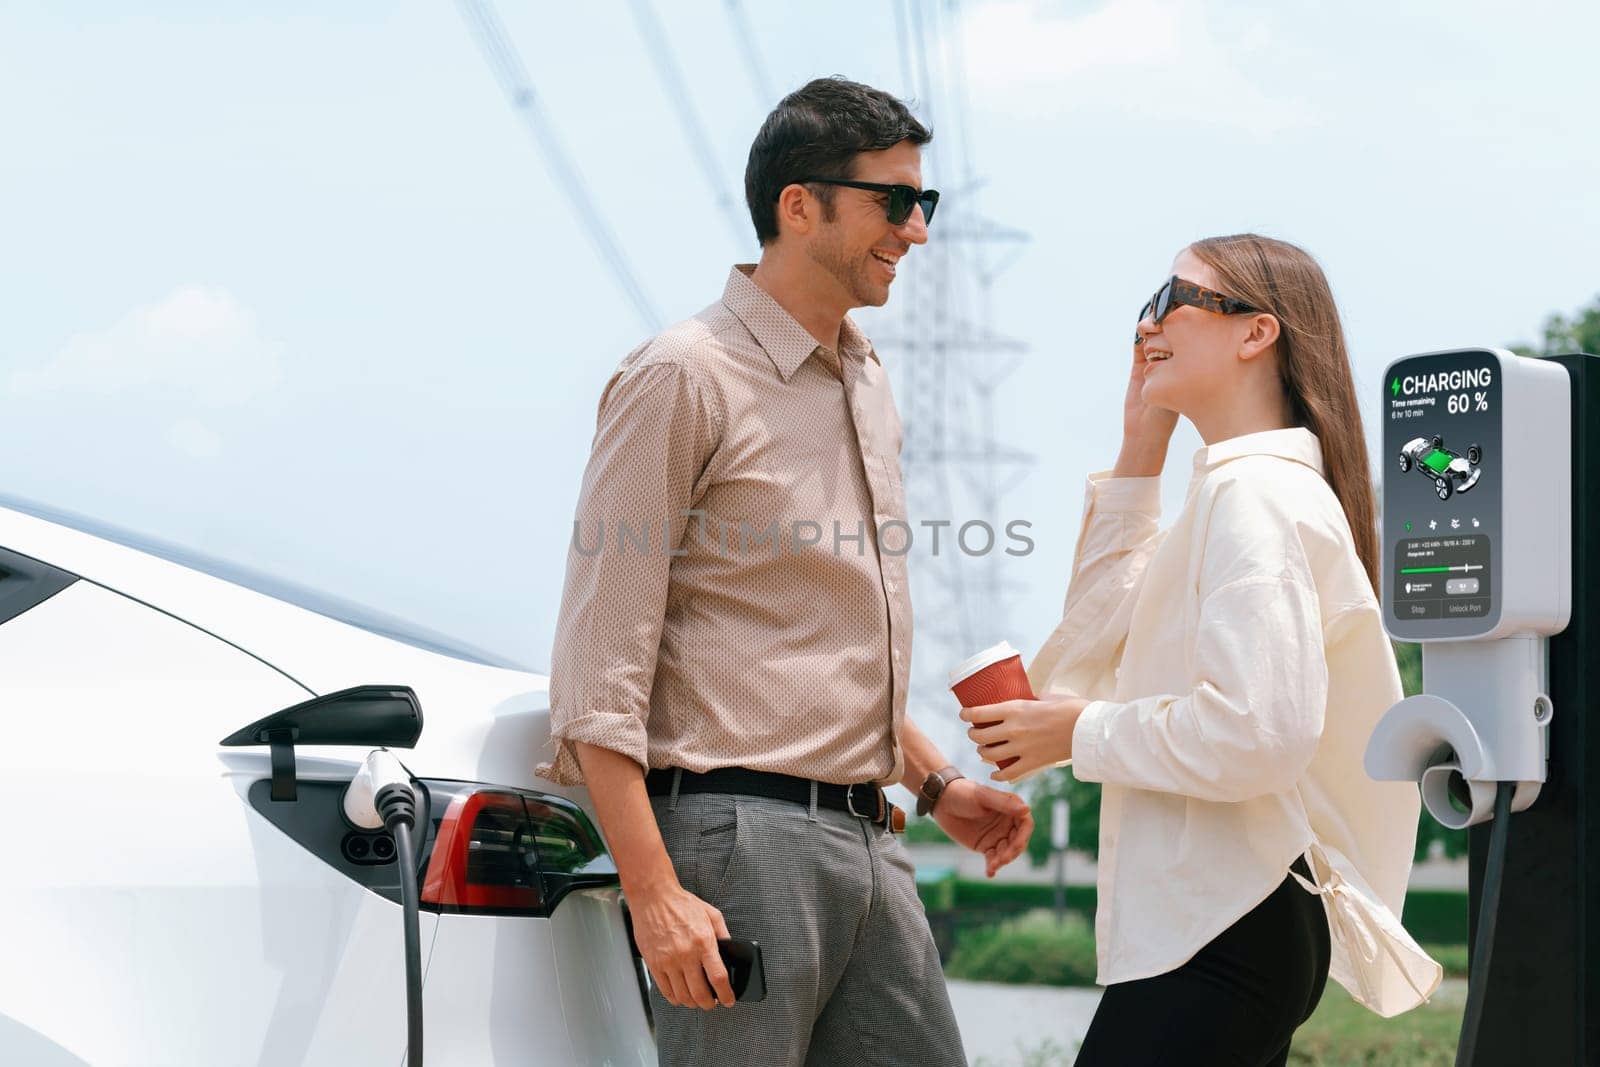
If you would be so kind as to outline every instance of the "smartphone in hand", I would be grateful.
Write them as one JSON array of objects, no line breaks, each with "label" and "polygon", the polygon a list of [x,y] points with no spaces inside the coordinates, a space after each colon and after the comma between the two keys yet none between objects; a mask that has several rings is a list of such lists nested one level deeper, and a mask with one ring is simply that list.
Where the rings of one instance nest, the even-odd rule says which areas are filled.
[{"label": "smartphone in hand", "polygon": [[767,990],[760,942],[734,939],[717,939],[720,957],[728,971],[731,986],[737,1002],[757,1002],[765,999]]}]

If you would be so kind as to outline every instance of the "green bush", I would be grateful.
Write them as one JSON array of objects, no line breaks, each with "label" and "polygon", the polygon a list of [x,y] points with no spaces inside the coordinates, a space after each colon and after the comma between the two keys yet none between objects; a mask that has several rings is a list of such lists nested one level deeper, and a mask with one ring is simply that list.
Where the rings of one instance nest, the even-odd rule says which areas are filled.
[{"label": "green bush", "polygon": [[1403,925],[1418,942],[1427,943],[1464,945],[1468,942],[1469,919],[1468,895],[1465,891],[1449,890],[1412,890],[1407,892],[1402,917]]},{"label": "green bush", "polygon": [[956,898],[956,888],[959,882],[953,871],[943,877],[925,878],[919,873],[917,883],[917,891],[925,909],[930,912],[950,912],[955,908]]},{"label": "green bush", "polygon": [[1050,911],[1034,911],[995,926],[965,933],[946,967],[946,974],[953,978],[1004,983],[1089,986],[1094,984],[1096,965],[1094,934],[1088,921],[1080,914],[1068,912],[1059,923]]},{"label": "green bush", "polygon": [[[918,890],[943,952],[956,951],[998,924],[1033,910],[1053,908],[1054,888],[1050,885],[1002,883],[945,878],[918,882]],[[1406,897],[1402,924],[1453,976],[1466,974],[1465,949],[1468,938],[1468,900],[1466,892],[1447,890],[1411,890]],[[1069,886],[1065,896],[1066,908],[1089,922],[1097,906],[1094,886]],[[1452,946],[1457,954],[1447,955]]]},{"label": "green bush", "polygon": [[[952,906],[958,909],[1018,913],[1033,909],[1054,907],[1054,887],[1048,884],[1006,883],[984,880],[963,880],[955,882]],[[1069,909],[1089,914],[1094,912],[1097,892],[1093,886],[1067,886],[1066,891],[1066,904]],[[924,894],[924,905],[935,910]]]},{"label": "green bush", "polygon": [[907,820],[904,836],[904,841],[908,843],[949,844],[951,840],[931,817],[911,815]]}]

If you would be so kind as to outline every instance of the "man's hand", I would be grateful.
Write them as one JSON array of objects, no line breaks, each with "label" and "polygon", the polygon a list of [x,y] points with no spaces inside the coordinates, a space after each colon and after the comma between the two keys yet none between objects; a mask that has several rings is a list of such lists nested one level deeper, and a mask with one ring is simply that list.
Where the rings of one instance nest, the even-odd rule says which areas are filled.
[{"label": "man's hand", "polygon": [[730,937],[721,912],[674,882],[651,893],[628,898],[635,940],[641,955],[663,996],[674,1005],[710,1010],[718,1004],[729,1008],[736,1002],[727,971],[721,959],[715,940]]},{"label": "man's hand", "polygon": [[626,755],[579,741],[573,746],[621,880],[632,918],[635,943],[664,997],[673,1005],[711,1010],[719,1002],[728,1007],[736,1001],[715,941],[730,936],[719,909],[682,889],[667,853],[647,794],[642,766]]},{"label": "man's hand", "polygon": [[986,856],[986,876],[992,878],[997,871],[1020,855],[1026,846],[1033,827],[1031,808],[1021,796],[984,785],[967,778],[960,778],[950,783],[941,794],[932,814],[933,819],[951,839]]}]

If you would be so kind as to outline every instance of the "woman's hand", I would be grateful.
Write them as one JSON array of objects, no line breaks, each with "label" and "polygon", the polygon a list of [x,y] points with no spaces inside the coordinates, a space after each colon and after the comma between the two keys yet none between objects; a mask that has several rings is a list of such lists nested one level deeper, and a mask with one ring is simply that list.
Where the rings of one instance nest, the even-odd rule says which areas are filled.
[{"label": "woman's hand", "polygon": [[1147,404],[1143,397],[1146,368],[1143,343],[1133,346],[1133,358],[1124,403],[1124,426],[1122,446],[1113,471],[1116,477],[1138,477],[1159,475],[1163,468],[1169,443],[1178,419],[1177,413]]},{"label": "woman's hand", "polygon": [[977,746],[980,757],[986,763],[997,764],[1000,760],[1014,757],[1017,761],[989,776],[996,781],[1011,782],[1035,771],[1071,758],[1073,732],[1080,715],[1090,701],[1078,696],[1063,696],[1037,700],[1013,700],[996,704],[961,709],[960,718],[974,725],[967,734]]}]

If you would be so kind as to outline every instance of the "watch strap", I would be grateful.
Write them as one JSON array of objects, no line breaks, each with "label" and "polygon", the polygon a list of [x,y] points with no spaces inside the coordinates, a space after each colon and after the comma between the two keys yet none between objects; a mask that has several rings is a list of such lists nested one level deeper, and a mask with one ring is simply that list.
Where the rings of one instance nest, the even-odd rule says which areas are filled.
[{"label": "watch strap", "polygon": [[946,788],[955,780],[965,777],[955,766],[951,765],[930,774],[925,778],[919,791],[917,810],[918,815],[927,815],[933,811]]}]

